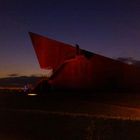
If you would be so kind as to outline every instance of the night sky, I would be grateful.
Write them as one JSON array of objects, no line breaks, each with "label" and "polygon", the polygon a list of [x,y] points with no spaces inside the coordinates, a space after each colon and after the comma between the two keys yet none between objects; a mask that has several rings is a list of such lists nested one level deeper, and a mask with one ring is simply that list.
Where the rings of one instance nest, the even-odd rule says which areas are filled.
[{"label": "night sky", "polygon": [[80,0],[17,0],[1,0],[0,3],[0,77],[4,77],[12,75],[34,75],[39,74],[45,72],[40,70],[39,65],[28,34],[29,31],[44,35],[49,37],[72,45],[79,44],[81,48],[113,58],[122,57],[132,57],[135,59],[140,60],[140,0],[109,0],[111,1],[105,0],[88,0],[84,1]]}]

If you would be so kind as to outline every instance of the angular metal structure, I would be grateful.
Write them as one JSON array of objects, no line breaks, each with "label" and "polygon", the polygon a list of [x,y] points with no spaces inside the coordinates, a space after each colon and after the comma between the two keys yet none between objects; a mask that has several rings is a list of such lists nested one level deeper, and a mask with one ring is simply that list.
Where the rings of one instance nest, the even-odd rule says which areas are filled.
[{"label": "angular metal structure", "polygon": [[29,33],[38,59],[39,61],[40,67],[45,69],[48,68],[52,68],[54,72],[52,76],[47,80],[47,84],[48,84],[56,90],[81,90],[79,91],[88,90],[100,91],[113,90],[119,90],[136,91],[140,90],[140,68],[139,68],[135,66],[126,64],[119,61],[108,58],[88,51],[79,48],[78,44],[75,47],[67,44],[38,35],[34,33]]}]

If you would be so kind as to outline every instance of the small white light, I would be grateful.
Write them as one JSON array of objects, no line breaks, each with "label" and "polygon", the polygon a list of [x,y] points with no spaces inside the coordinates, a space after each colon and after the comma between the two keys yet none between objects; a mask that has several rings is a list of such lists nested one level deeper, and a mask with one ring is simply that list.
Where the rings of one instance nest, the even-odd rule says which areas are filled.
[{"label": "small white light", "polygon": [[28,96],[37,96],[37,94],[33,93],[29,93]]}]

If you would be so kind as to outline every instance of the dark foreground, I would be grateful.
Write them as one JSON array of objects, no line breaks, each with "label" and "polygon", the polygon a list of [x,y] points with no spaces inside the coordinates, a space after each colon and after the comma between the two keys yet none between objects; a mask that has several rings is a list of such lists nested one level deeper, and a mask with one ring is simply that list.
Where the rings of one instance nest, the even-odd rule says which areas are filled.
[{"label": "dark foreground", "polygon": [[0,140],[63,140],[140,140],[140,111],[139,109],[140,105],[139,100],[140,98],[138,94],[131,96],[130,94],[122,95],[116,94],[118,95],[108,96],[101,95],[99,96],[80,96],[82,97],[74,96],[57,96],[56,94],[53,96],[39,96],[32,97],[24,96],[18,93],[0,93]]}]

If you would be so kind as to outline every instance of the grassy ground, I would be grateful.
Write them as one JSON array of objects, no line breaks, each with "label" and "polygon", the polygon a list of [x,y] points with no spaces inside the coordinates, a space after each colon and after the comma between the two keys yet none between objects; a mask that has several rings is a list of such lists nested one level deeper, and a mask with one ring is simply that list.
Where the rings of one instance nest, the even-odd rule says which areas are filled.
[{"label": "grassy ground", "polygon": [[18,140],[16,139],[25,140],[42,140],[40,139],[47,140],[119,140],[139,140],[140,138],[140,122],[138,121],[126,120],[122,120],[97,118],[93,117],[94,118],[88,117],[72,116],[56,114],[52,114],[39,112],[33,111],[35,112],[29,111],[1,111],[0,120],[0,139],[7,140]]},{"label": "grassy ground", "polygon": [[116,105],[118,100],[119,104],[121,98],[117,95],[112,97],[97,96],[92,99],[87,97],[85,98],[81,97],[61,96],[58,97],[57,95],[53,96],[33,97],[24,96],[20,93],[16,92],[6,92],[1,92],[0,95],[0,139],[5,140],[67,140],[140,140],[140,112],[138,108],[136,109],[125,107],[112,105],[113,99]]}]

